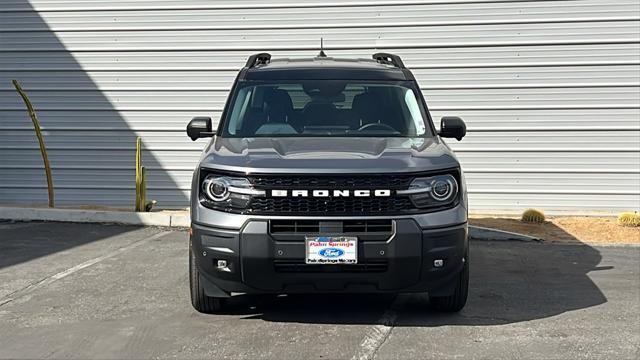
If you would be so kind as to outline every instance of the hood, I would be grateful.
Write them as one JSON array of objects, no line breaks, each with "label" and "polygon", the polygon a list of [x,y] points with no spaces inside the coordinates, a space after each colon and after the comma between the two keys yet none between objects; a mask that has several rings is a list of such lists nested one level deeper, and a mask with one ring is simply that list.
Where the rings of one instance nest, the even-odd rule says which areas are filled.
[{"label": "hood", "polygon": [[370,137],[354,138],[319,137],[315,138],[304,137],[292,138],[288,137],[272,138],[227,138],[215,137],[204,151],[200,165],[206,168],[249,173],[391,173],[426,171],[457,167],[459,163],[450,149],[438,138],[374,138]]}]

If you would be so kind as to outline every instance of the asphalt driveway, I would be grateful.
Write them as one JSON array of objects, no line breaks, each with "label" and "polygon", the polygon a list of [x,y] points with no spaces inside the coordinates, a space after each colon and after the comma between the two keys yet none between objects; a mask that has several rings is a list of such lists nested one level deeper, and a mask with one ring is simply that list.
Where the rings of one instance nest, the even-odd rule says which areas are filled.
[{"label": "asphalt driveway", "polygon": [[382,359],[431,358],[638,358],[640,345],[640,247],[593,247],[586,245],[562,245],[506,241],[471,241],[471,291],[467,307],[457,315],[445,315],[431,312],[425,295],[375,296],[301,296],[257,298],[239,296],[233,299],[230,313],[223,315],[202,315],[191,309],[188,295],[187,231],[109,225],[0,222],[0,358],[279,358],[378,358]]}]

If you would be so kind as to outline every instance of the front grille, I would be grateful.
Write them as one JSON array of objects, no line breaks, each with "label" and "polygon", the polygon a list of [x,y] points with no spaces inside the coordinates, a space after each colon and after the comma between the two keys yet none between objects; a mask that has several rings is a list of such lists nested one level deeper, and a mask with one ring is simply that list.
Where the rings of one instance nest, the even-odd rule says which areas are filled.
[{"label": "front grille", "polygon": [[388,269],[388,264],[387,260],[370,260],[355,264],[336,265],[336,264],[323,265],[313,264],[306,264],[303,259],[299,261],[293,260],[274,260],[274,268],[276,272],[285,273],[364,273],[375,273],[386,272]]},{"label": "front grille", "polygon": [[[274,198],[270,197],[254,198],[249,206],[249,212],[257,214],[276,215],[390,215],[414,212],[418,210],[407,196],[398,196],[394,194],[389,197],[333,197],[329,198],[313,197],[294,197]],[[414,177],[413,175],[391,175],[387,176],[355,175],[317,175],[313,176],[305,175],[253,175],[248,178],[257,189],[302,190],[312,190],[316,189],[329,190],[366,190],[385,189],[394,190],[407,189]]]},{"label": "front grille", "polygon": [[335,221],[303,220],[270,220],[270,234],[317,234],[338,233],[344,235],[377,234],[390,236],[393,231],[393,224],[392,220],[357,220]]},{"label": "front grille", "polygon": [[276,215],[281,214],[312,215],[375,215],[396,214],[404,212],[409,212],[416,209],[408,197],[389,197],[385,198],[279,198],[254,198],[249,206],[251,213]]}]

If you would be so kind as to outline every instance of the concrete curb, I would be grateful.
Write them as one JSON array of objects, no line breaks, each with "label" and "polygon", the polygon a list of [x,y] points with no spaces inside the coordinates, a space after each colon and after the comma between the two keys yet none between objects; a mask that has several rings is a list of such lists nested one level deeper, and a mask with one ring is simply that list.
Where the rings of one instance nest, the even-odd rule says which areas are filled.
[{"label": "concrete curb", "polygon": [[74,222],[81,223],[113,223],[131,225],[158,226],[169,227],[190,227],[190,216],[188,213],[184,214],[176,214],[159,212],[139,213],[135,212],[117,211],[92,210],[70,209],[31,208],[13,207],[0,207],[0,219],[8,220],[31,221],[35,220],[42,221]]},{"label": "concrete curb", "polygon": [[[142,213],[123,211],[68,209],[35,208],[19,207],[0,207],[0,220],[29,221],[48,221],[82,223],[110,223],[127,225],[154,226],[181,228],[190,227],[190,214],[186,211],[181,213],[159,212]],[[522,234],[469,225],[469,239],[484,241],[513,241],[538,242],[542,239]],[[550,244],[577,245],[640,247],[640,244],[587,243],[583,242],[575,244],[560,242],[547,242]]]},{"label": "concrete curb", "polygon": [[513,241],[538,242],[543,240],[538,238],[518,233],[499,230],[496,229],[473,226],[469,225],[469,237],[474,240],[480,240],[503,241]]},{"label": "concrete curb", "polygon": [[[152,212],[144,213],[124,211],[71,209],[62,209],[15,207],[0,207],[0,219],[23,221],[49,221],[83,223],[114,223],[118,224],[152,226],[175,227],[190,227],[190,216],[188,212],[179,213],[161,212]],[[476,240],[505,240],[528,241],[540,241],[540,239],[521,234],[474,226],[469,226],[470,238]]]}]

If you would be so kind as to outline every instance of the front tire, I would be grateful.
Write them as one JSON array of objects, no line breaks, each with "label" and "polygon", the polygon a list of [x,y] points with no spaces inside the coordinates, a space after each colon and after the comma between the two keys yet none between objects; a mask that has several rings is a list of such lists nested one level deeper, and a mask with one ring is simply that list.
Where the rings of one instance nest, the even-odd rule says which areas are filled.
[{"label": "front tire", "polygon": [[190,289],[191,301],[193,308],[199,312],[211,314],[223,312],[226,306],[226,298],[212,297],[207,296],[200,281],[200,274],[195,263],[195,257],[190,245],[189,254],[190,252],[189,261],[189,273]]},{"label": "front tire", "polygon": [[464,260],[465,260],[462,270],[455,280],[455,289],[453,295],[447,296],[429,297],[430,304],[435,310],[443,312],[457,312],[464,308],[468,297],[469,275],[469,263],[468,256],[465,256]]}]

